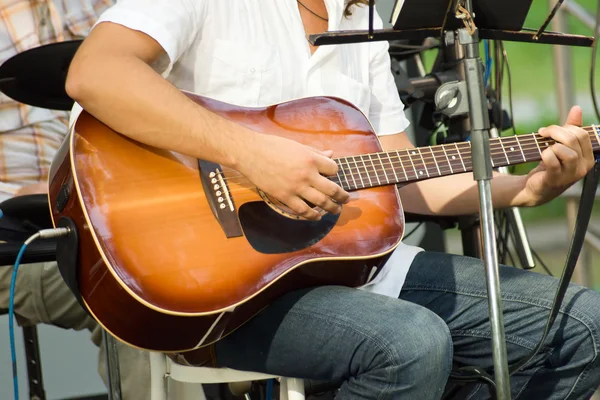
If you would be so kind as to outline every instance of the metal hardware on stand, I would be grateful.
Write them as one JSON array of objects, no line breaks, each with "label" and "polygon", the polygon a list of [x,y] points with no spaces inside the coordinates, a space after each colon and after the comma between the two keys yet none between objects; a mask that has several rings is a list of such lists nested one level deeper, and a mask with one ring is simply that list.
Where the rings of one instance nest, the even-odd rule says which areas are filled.
[{"label": "metal hardware on stand", "polygon": [[23,327],[23,337],[26,356],[29,385],[29,396],[30,400],[46,400],[46,396],[44,388],[38,337],[37,326],[36,325]]}]

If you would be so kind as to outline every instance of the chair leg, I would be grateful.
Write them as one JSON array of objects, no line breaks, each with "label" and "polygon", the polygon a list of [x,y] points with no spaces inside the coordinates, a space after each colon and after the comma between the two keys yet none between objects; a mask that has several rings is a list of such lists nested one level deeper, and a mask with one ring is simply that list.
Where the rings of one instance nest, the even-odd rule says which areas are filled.
[{"label": "chair leg", "polygon": [[291,400],[305,400],[304,382],[302,379],[292,378],[281,378],[281,393],[280,395],[282,399]]},{"label": "chair leg", "polygon": [[120,370],[116,339],[105,330],[103,328],[102,333],[105,348],[106,363],[108,386],[108,395],[109,400],[123,400],[121,389],[120,376]]},{"label": "chair leg", "polygon": [[206,397],[203,388],[202,384],[197,383],[181,382],[172,379],[168,379],[168,400],[206,400]]},{"label": "chair leg", "polygon": [[167,400],[167,382],[166,377],[167,373],[166,368],[166,363],[164,354],[155,352],[151,352],[150,355],[151,374],[150,378],[151,390],[151,400]]},{"label": "chair leg", "polygon": [[281,379],[280,377],[280,400],[289,400],[288,391],[288,378],[286,378],[282,377]]}]

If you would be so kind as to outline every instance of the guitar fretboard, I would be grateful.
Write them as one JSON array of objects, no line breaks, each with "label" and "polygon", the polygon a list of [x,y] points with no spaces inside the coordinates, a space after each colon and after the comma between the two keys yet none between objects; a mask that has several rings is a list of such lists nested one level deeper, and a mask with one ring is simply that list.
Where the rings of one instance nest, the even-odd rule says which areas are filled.
[{"label": "guitar fretboard", "polygon": [[[468,172],[472,172],[471,148],[470,141],[450,144],[390,151],[337,158],[335,160],[339,167],[338,174],[331,179],[348,191],[366,188],[414,181],[442,176]],[[545,138],[536,133],[490,139],[490,147],[491,163],[494,168],[536,161],[541,160],[542,151],[556,142],[551,139]],[[597,125],[582,128],[588,132],[594,152],[600,151],[600,131]]]}]

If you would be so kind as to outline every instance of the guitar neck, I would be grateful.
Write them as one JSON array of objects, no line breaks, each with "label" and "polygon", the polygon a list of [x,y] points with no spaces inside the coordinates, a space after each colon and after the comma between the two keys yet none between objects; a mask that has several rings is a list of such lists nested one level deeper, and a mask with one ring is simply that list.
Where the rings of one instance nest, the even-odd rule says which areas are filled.
[{"label": "guitar neck", "polygon": [[[411,182],[425,179],[468,172],[472,172],[471,147],[470,141],[449,144],[398,150],[337,158],[335,160],[339,167],[338,174],[331,179],[348,191],[372,187]],[[496,168],[541,160],[541,155],[543,150],[556,142],[551,139],[545,138],[536,133],[490,139],[490,153],[492,167]],[[594,152],[600,151],[600,131],[597,125],[582,127],[588,132]]]}]

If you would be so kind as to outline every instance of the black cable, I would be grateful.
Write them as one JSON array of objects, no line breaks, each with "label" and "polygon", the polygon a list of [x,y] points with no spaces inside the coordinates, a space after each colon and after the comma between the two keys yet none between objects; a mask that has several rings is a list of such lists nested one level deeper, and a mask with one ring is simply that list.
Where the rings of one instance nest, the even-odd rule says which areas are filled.
[{"label": "black cable", "polygon": [[[598,185],[598,178],[600,175],[600,163],[597,163],[591,171],[585,177],[576,220],[574,232],[561,278],[560,278],[553,303],[543,332],[537,346],[531,353],[515,363],[509,366],[509,374],[511,376],[533,360],[543,347],[546,339],[557,316],[571,279],[584,241],[592,210]],[[450,374],[451,379],[458,382],[468,382],[472,383],[482,381],[488,383],[491,392],[493,381],[488,373],[482,370],[471,367],[464,367]]]},{"label": "black cable", "polygon": [[393,51],[390,47],[389,54],[392,56],[398,56],[407,55],[418,54],[424,51],[440,47],[436,45],[437,46],[430,46],[417,48],[409,50],[397,51]]},{"label": "black cable", "polygon": [[389,46],[391,50],[392,48],[413,49],[418,49],[425,50],[433,48],[439,48],[439,44],[433,45],[422,45],[424,44],[419,45],[403,44],[405,43],[390,42]]},{"label": "black cable", "polygon": [[505,228],[504,236],[505,240],[505,248],[506,250],[505,261],[507,257],[508,258],[508,262],[503,262],[507,265],[511,265],[516,266],[515,259],[512,253],[509,249],[509,238],[512,238],[513,244],[517,241],[516,240],[514,234],[511,234],[510,229],[510,224],[508,216],[506,216],[507,211],[509,210],[506,210],[502,213],[505,214]]},{"label": "black cable", "polygon": [[[501,111],[503,109],[502,104],[502,92],[504,72],[504,60],[502,56],[502,41],[495,41],[494,43],[496,70],[496,94],[498,106]],[[502,137],[503,127],[503,121],[504,120],[500,119],[498,129],[498,135]]]},{"label": "black cable", "polygon": [[[512,83],[512,81],[509,63],[507,53],[504,47],[503,42],[500,42],[503,58],[503,63],[506,67],[508,82],[509,109],[512,125],[513,134],[516,136],[517,134],[516,128],[515,119],[513,108]],[[515,166],[510,166],[513,168]]]},{"label": "black cable", "polygon": [[554,276],[550,270],[547,266],[543,261],[536,251],[532,248],[531,250],[533,255],[541,265],[544,270],[548,275],[553,276]]},{"label": "black cable", "polygon": [[548,25],[554,17],[560,7],[564,1],[565,0],[558,0],[557,4],[554,7],[551,12],[542,25],[536,33],[533,38],[535,40],[539,39],[539,37],[545,30]]},{"label": "black cable", "polygon": [[505,222],[504,213],[500,210],[495,213],[497,237],[496,245],[500,263],[505,264],[506,262],[507,242],[505,234],[504,236],[505,226]]},{"label": "black cable", "polygon": [[538,344],[530,356],[526,357],[509,367],[509,371],[511,375],[519,370],[529,363],[539,352],[542,348],[546,338],[557,316],[565,294],[567,290],[580,253],[583,245],[593,206],[598,185],[598,178],[600,175],[600,164],[596,164],[592,170],[586,175],[583,186],[574,232],[561,278],[560,278],[553,305],[550,311],[546,326]]},{"label": "black cable", "polygon": [[409,237],[416,232],[416,231],[423,223],[422,221],[418,223],[409,233],[404,236],[403,237],[403,241],[407,239]]},{"label": "black cable", "polygon": [[600,122],[600,111],[598,106],[596,97],[595,92],[595,72],[596,56],[598,44],[598,31],[600,27],[600,0],[598,0],[597,7],[595,28],[593,33],[594,41],[592,48],[592,56],[590,72],[590,88],[592,100],[594,108],[598,122]]}]

